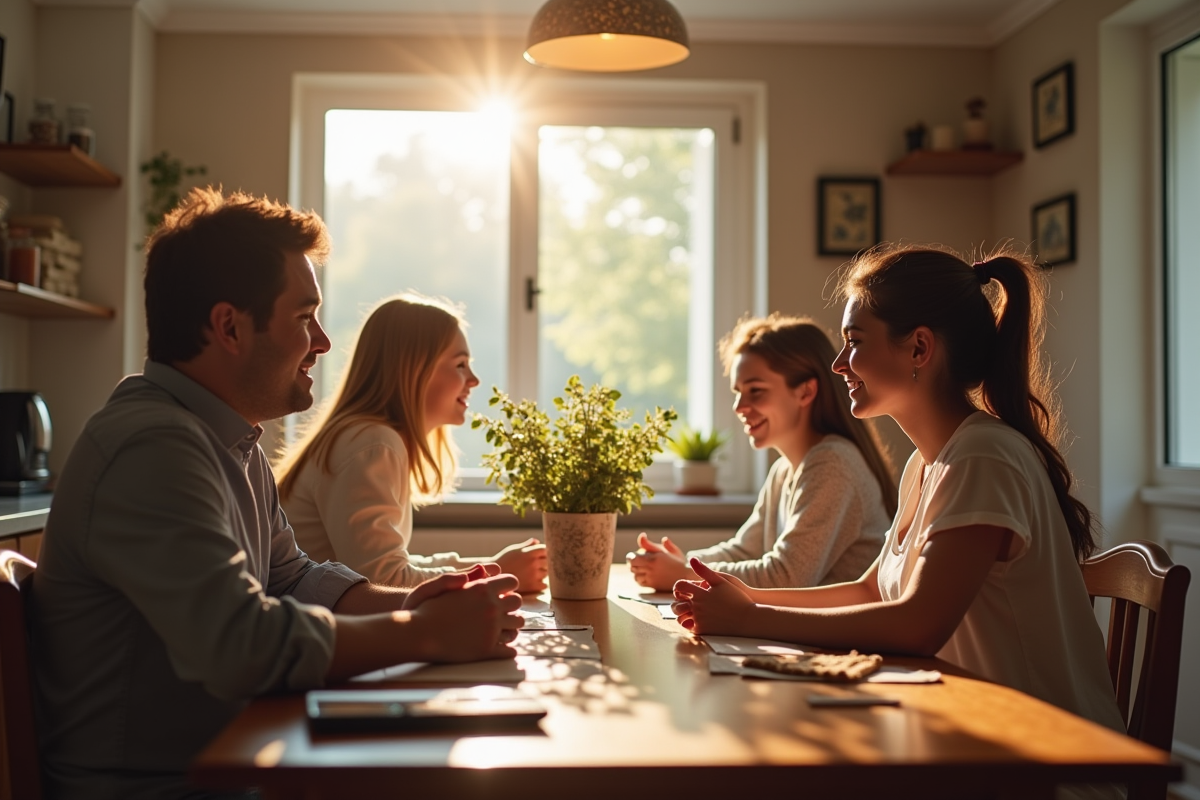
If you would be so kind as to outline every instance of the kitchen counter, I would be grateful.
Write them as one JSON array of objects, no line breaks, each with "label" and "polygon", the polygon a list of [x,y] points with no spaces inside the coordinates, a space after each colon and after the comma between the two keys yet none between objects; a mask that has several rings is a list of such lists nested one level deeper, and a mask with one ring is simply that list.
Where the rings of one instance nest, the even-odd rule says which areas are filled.
[{"label": "kitchen counter", "polygon": [[45,526],[53,496],[51,492],[9,497],[0,497],[0,538],[7,538],[41,531]]}]

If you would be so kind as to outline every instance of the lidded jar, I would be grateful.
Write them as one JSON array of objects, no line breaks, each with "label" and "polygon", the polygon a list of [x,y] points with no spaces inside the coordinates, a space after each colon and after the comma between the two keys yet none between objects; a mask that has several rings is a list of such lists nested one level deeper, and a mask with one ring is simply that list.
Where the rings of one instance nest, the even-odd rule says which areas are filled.
[{"label": "lidded jar", "polygon": [[95,139],[94,132],[89,124],[90,114],[90,105],[81,103],[76,103],[67,107],[67,142],[77,147],[89,156],[95,156]]},{"label": "lidded jar", "polygon": [[25,228],[13,227],[8,230],[9,236],[6,257],[6,279],[14,283],[24,283],[35,287],[40,285],[41,259],[41,251],[30,230]]},{"label": "lidded jar", "polygon": [[29,121],[30,142],[37,144],[58,144],[60,140],[61,126],[55,112],[56,102],[51,98],[39,98],[34,101],[34,115]]}]

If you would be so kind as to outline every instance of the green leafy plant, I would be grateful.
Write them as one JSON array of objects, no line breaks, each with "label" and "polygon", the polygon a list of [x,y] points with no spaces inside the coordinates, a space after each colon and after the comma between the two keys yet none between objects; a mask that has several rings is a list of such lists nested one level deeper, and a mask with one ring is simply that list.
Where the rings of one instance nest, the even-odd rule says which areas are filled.
[{"label": "green leafy plant", "polygon": [[685,425],[669,438],[667,445],[668,449],[681,459],[688,461],[709,461],[715,453],[727,440],[727,434],[721,431],[714,430],[707,434]]},{"label": "green leafy plant", "polygon": [[502,501],[522,517],[531,506],[545,512],[572,513],[627,513],[654,493],[642,480],[643,471],[662,450],[676,415],[673,409],[656,408],[653,414],[647,412],[644,424],[624,424],[633,416],[629,410],[615,407],[622,393],[597,384],[586,390],[578,376],[569,378],[562,397],[556,397],[553,402],[560,415],[552,424],[548,415],[531,400],[515,401],[495,387],[488,403],[502,412],[495,419],[476,413],[471,424],[474,429],[485,428],[487,441],[495,449],[482,458],[489,471],[487,482],[496,484],[503,493]]},{"label": "green leafy plant", "polygon": [[181,189],[184,178],[207,174],[207,169],[204,165],[184,166],[180,159],[172,157],[164,150],[140,165],[140,173],[149,176],[150,193],[144,204],[144,218],[148,232],[152,232],[167,214],[178,205],[181,199]]}]

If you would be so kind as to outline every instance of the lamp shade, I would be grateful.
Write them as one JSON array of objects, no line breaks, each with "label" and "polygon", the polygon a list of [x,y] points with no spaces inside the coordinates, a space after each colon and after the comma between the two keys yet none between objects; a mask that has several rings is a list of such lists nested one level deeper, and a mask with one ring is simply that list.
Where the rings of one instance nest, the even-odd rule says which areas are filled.
[{"label": "lamp shade", "polygon": [[536,14],[531,24],[524,56],[531,63],[543,66],[586,71],[609,72],[651,69],[683,61],[689,54],[688,34],[682,17],[668,0],[548,0]]}]

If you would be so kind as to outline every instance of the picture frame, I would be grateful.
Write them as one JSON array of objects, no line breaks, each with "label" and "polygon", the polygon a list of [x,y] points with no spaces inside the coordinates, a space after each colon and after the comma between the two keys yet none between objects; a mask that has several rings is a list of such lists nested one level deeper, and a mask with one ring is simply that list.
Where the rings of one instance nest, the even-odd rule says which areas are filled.
[{"label": "picture frame", "polygon": [[1076,260],[1076,193],[1069,193],[1046,201],[1034,206],[1031,213],[1032,231],[1031,247],[1036,254],[1036,262],[1046,268],[1071,263]]},{"label": "picture frame", "polygon": [[854,255],[881,242],[880,179],[872,177],[820,177],[817,183],[817,245],[818,255]]},{"label": "picture frame", "polygon": [[1032,118],[1034,147],[1041,148],[1072,134],[1075,130],[1073,62],[1067,62],[1036,79],[1032,86],[1033,113]]}]

